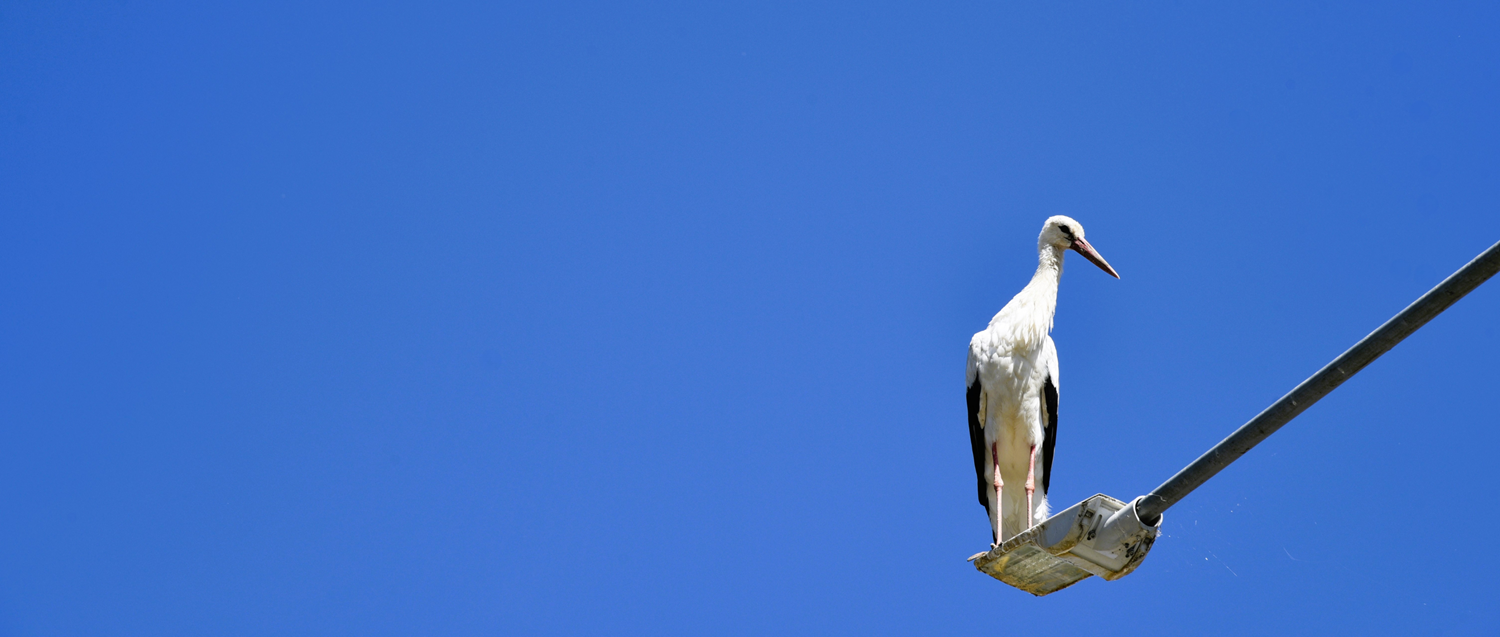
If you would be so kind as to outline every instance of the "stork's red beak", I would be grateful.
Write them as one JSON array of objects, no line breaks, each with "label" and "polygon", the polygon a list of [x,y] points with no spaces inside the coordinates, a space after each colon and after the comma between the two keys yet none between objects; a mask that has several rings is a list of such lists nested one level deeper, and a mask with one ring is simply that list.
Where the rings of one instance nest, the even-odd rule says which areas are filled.
[{"label": "stork's red beak", "polygon": [[1120,278],[1119,274],[1095,251],[1091,245],[1082,238],[1074,238],[1071,248],[1079,253],[1109,274],[1118,279]]}]

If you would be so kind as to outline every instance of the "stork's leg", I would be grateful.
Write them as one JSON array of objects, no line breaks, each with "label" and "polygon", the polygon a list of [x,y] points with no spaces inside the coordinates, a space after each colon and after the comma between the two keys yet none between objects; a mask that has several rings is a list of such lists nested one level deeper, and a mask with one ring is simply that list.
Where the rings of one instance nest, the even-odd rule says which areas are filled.
[{"label": "stork's leg", "polygon": [[1030,449],[1030,457],[1025,485],[1026,495],[1026,515],[1023,524],[1025,528],[1029,529],[1033,523],[1033,495],[1035,487],[1035,474],[1036,446],[1032,445]]},{"label": "stork's leg", "polygon": [[991,457],[993,468],[993,481],[994,495],[993,504],[990,510],[995,538],[994,542],[997,547],[1003,540],[1003,502],[1002,498],[1003,490],[1003,480],[1001,475],[998,457],[998,441],[991,444]]}]

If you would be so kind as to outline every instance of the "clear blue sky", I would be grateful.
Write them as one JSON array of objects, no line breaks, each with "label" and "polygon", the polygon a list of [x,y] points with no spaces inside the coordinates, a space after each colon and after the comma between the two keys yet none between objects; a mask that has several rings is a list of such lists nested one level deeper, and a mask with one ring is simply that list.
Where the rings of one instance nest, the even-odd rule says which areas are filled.
[{"label": "clear blue sky", "polygon": [[4,3],[0,8],[0,635],[1038,634],[1047,629],[1133,634],[1494,634],[1500,631],[1496,491],[1500,282],[1481,288],[1167,514],[1162,540],[1136,574],[1035,599],[978,573],[963,560],[989,543],[963,422],[966,342],[1030,278],[1043,219],[1074,215],[1123,280],[1069,259],[1054,333],[1065,377],[1052,499],[1064,505],[1101,491],[1125,499],[1147,491],[1500,237],[1500,8],[1491,3],[1324,4],[748,3]]}]

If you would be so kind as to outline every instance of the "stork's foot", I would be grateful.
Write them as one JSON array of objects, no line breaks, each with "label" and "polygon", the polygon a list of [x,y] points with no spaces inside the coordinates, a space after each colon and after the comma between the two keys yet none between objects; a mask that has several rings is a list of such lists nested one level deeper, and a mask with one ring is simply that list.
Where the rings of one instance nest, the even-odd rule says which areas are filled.
[{"label": "stork's foot", "polygon": [[1027,477],[1025,482],[1026,500],[1026,507],[1025,518],[1022,524],[1024,529],[1028,529],[1032,527],[1034,514],[1033,503],[1033,497],[1035,486],[1035,466],[1036,446],[1032,445],[1030,451],[1030,461],[1028,465]]},{"label": "stork's foot", "polygon": [[991,459],[993,466],[993,475],[994,503],[990,510],[992,517],[993,542],[992,547],[997,547],[1003,541],[1003,489],[1004,485],[999,464],[998,441],[991,444]]}]

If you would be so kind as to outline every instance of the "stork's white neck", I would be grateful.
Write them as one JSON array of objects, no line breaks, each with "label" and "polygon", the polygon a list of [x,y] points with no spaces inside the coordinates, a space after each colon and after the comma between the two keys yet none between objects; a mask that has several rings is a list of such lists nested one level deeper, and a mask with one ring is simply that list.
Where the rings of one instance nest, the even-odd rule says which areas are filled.
[{"label": "stork's white neck", "polygon": [[1051,330],[1056,307],[1058,290],[1063,264],[1063,249],[1047,244],[1039,250],[1039,265],[1032,279],[1020,294],[1031,295],[1035,321],[1040,325],[1045,325],[1043,335]]},{"label": "stork's white neck", "polygon": [[1054,299],[1062,270],[1064,249],[1051,245],[1046,245],[1039,248],[1039,263],[1038,268],[1027,288],[1031,288],[1040,284],[1050,286]]},{"label": "stork's white neck", "polygon": [[1013,346],[1024,348],[1039,347],[1051,329],[1056,308],[1058,287],[1062,271],[1063,249],[1052,245],[1044,245],[1039,248],[1039,265],[1032,279],[991,321],[990,328],[1005,327],[1010,333],[1005,335]]}]

